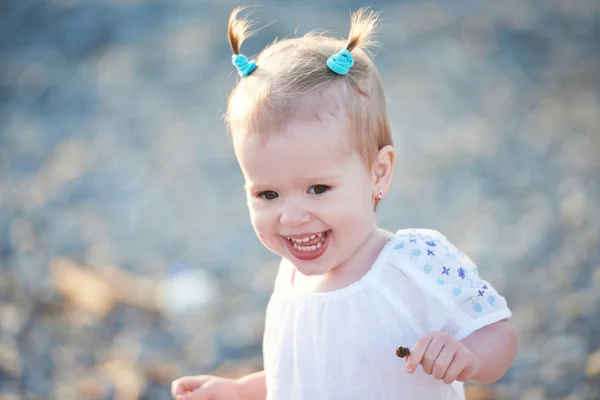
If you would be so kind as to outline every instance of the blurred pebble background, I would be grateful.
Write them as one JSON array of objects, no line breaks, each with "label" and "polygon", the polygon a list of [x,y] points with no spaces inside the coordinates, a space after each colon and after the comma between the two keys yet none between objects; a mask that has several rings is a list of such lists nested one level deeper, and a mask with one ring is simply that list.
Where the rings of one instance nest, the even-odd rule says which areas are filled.
[{"label": "blurred pebble background", "polygon": [[[277,258],[261,247],[249,223],[239,171],[221,118],[228,94],[236,79],[225,34],[228,14],[240,2],[195,0],[0,0],[0,399],[169,399],[170,380],[185,374],[214,373],[233,377],[261,368],[261,339],[265,310],[277,265]],[[520,356],[505,377],[491,387],[469,386],[469,400],[520,399],[600,399],[600,4],[598,0],[415,1],[256,1],[250,11],[264,30],[244,44],[244,54],[254,55],[275,38],[322,28],[346,35],[350,11],[366,4],[383,13],[377,62],[388,87],[390,117],[399,156],[394,189],[381,206],[377,217],[384,228],[426,227],[440,230],[478,262],[481,272],[508,298],[520,338]]]}]

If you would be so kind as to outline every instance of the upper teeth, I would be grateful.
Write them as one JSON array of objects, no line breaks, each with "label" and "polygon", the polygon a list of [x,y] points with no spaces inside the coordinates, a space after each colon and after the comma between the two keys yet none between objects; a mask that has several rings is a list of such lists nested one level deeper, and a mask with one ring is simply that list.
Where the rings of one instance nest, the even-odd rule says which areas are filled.
[{"label": "upper teeth", "polygon": [[302,243],[307,242],[316,238],[317,237],[321,237],[322,235],[322,233],[317,233],[319,234],[309,236],[302,238],[295,238],[287,237],[287,239],[293,241],[291,242]]}]

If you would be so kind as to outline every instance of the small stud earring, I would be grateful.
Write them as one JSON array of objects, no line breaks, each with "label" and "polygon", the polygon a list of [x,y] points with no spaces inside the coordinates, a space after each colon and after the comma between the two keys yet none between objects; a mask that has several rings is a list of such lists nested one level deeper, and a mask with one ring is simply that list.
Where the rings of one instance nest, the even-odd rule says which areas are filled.
[{"label": "small stud earring", "polygon": [[378,194],[378,200],[381,200],[383,196],[383,190],[381,189],[379,189]]}]

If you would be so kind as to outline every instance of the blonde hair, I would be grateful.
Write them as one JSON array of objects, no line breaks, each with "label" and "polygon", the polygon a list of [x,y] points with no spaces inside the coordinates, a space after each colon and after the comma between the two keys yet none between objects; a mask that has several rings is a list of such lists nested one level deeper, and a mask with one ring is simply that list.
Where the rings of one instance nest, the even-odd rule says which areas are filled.
[{"label": "blonde hair", "polygon": [[[349,36],[346,41],[312,33],[299,38],[293,38],[275,42],[261,51],[256,60],[257,68],[248,76],[240,80],[229,97],[226,115],[226,122],[232,133],[255,133],[268,136],[282,130],[289,121],[300,120],[321,119],[327,114],[346,118],[351,143],[368,167],[375,160],[378,150],[387,145],[392,145],[392,141],[385,103],[385,95],[381,78],[367,48],[373,44],[373,37],[379,14],[361,9],[352,15]],[[237,18],[241,8],[236,8],[230,16],[228,28],[228,39],[234,55],[240,54],[240,47],[244,40],[250,36],[251,23],[246,19]],[[352,53],[354,64],[346,75],[337,75],[326,65],[327,59],[344,48]]]}]

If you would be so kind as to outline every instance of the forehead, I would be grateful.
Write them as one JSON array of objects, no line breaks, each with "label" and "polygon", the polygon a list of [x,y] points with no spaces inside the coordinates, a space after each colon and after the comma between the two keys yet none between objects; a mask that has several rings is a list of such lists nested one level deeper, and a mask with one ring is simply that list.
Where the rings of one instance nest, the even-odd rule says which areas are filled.
[{"label": "forehead", "polygon": [[280,132],[265,136],[251,133],[247,134],[234,135],[234,144],[236,155],[248,183],[255,184],[274,184],[325,176],[339,173],[350,160],[357,157],[353,150],[345,130],[347,126],[333,117],[315,121],[294,121],[285,125]]}]

